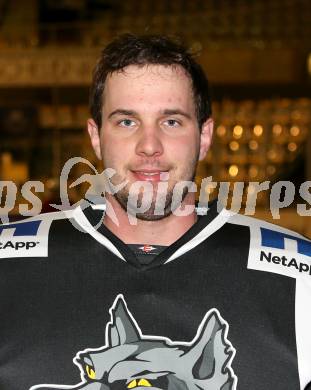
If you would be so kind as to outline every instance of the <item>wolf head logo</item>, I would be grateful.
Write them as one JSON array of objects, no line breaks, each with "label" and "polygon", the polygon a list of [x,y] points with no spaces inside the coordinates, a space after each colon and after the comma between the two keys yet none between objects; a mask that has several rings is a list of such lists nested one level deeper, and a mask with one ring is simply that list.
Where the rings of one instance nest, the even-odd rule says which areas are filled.
[{"label": "wolf head logo", "polygon": [[228,325],[221,317],[216,309],[210,310],[205,316],[197,331],[197,335],[190,343],[182,342],[174,342],[164,337],[143,335],[134,318],[128,310],[123,296],[119,294],[110,310],[111,320],[106,327],[106,345],[96,349],[87,349],[78,353],[74,359],[74,363],[78,366],[81,372],[81,382],[75,386],[57,385],[34,385],[30,390],[74,389],[95,390],[125,390],[129,389],[140,390],[144,389],[157,390],[235,390],[237,379],[230,365],[236,351],[227,339]]}]

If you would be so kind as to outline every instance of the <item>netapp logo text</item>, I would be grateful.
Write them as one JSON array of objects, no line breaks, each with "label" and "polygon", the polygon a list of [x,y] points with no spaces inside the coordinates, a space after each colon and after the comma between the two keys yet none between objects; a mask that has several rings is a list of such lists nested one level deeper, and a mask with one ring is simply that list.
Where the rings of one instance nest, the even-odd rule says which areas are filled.
[{"label": "netapp logo text", "polygon": [[309,264],[308,264],[298,261],[294,258],[290,259],[283,255],[284,256],[278,256],[274,255],[270,252],[267,253],[263,251],[261,251],[260,257],[260,261],[267,261],[268,263],[272,263],[283,266],[283,267],[294,268],[301,273],[307,273],[311,276],[311,263]]},{"label": "netapp logo text", "polygon": [[18,241],[14,242],[12,241],[8,241],[4,243],[2,242],[0,242],[0,250],[3,249],[9,249],[7,248],[13,249],[17,251],[21,249],[25,249],[28,250],[35,247],[39,244],[39,242],[29,241]]}]

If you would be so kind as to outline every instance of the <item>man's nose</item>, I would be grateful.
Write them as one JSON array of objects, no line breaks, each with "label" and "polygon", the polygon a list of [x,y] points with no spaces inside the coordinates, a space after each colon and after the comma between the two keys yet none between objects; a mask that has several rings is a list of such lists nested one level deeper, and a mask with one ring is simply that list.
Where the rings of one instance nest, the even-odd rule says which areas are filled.
[{"label": "man's nose", "polygon": [[136,152],[138,155],[151,156],[157,156],[163,154],[163,145],[160,132],[156,127],[149,127],[147,128],[141,129],[136,147]]}]

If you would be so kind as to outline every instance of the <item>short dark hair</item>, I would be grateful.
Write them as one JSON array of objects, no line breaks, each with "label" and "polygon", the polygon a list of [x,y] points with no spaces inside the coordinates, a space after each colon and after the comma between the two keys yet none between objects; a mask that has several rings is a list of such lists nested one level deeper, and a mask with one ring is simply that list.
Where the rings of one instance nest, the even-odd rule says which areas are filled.
[{"label": "short dark hair", "polygon": [[90,94],[90,108],[91,114],[97,125],[100,129],[102,122],[102,115],[103,93],[107,76],[130,65],[139,65],[137,66],[151,65],[180,66],[184,68],[192,81],[192,86],[193,90],[198,124],[201,130],[202,125],[211,115],[211,102],[209,92],[209,87],[207,78],[201,66],[196,62],[191,54],[185,46],[165,36],[159,35],[146,35],[138,36],[130,34],[124,34],[114,40],[104,48],[94,70]]}]

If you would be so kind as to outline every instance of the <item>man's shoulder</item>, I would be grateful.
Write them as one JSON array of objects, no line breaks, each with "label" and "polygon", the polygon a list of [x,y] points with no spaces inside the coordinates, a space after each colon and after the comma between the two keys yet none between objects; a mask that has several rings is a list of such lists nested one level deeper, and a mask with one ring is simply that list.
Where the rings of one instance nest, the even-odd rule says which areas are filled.
[{"label": "man's shoulder", "polygon": [[12,222],[0,224],[0,258],[29,257],[47,257],[48,253],[48,243],[52,224],[57,221],[64,222],[71,218],[74,210],[67,210],[65,211],[58,211],[41,214],[35,216]]},{"label": "man's shoulder", "polygon": [[236,227],[240,227],[244,226],[249,228],[251,236],[260,234],[265,237],[272,236],[276,238],[282,236],[290,238],[300,239],[305,241],[310,242],[311,240],[299,233],[295,231],[282,226],[276,223],[269,222],[265,220],[259,218],[231,212],[227,211],[229,217],[227,222],[236,226]]},{"label": "man's shoulder", "polygon": [[306,277],[311,280],[311,240],[300,234],[294,231],[273,223],[267,222],[263,220],[239,214],[232,213],[227,223],[234,225],[238,229],[243,226],[248,227],[250,240],[249,245],[249,251],[248,268],[263,271],[276,273],[295,278],[300,277]]}]

